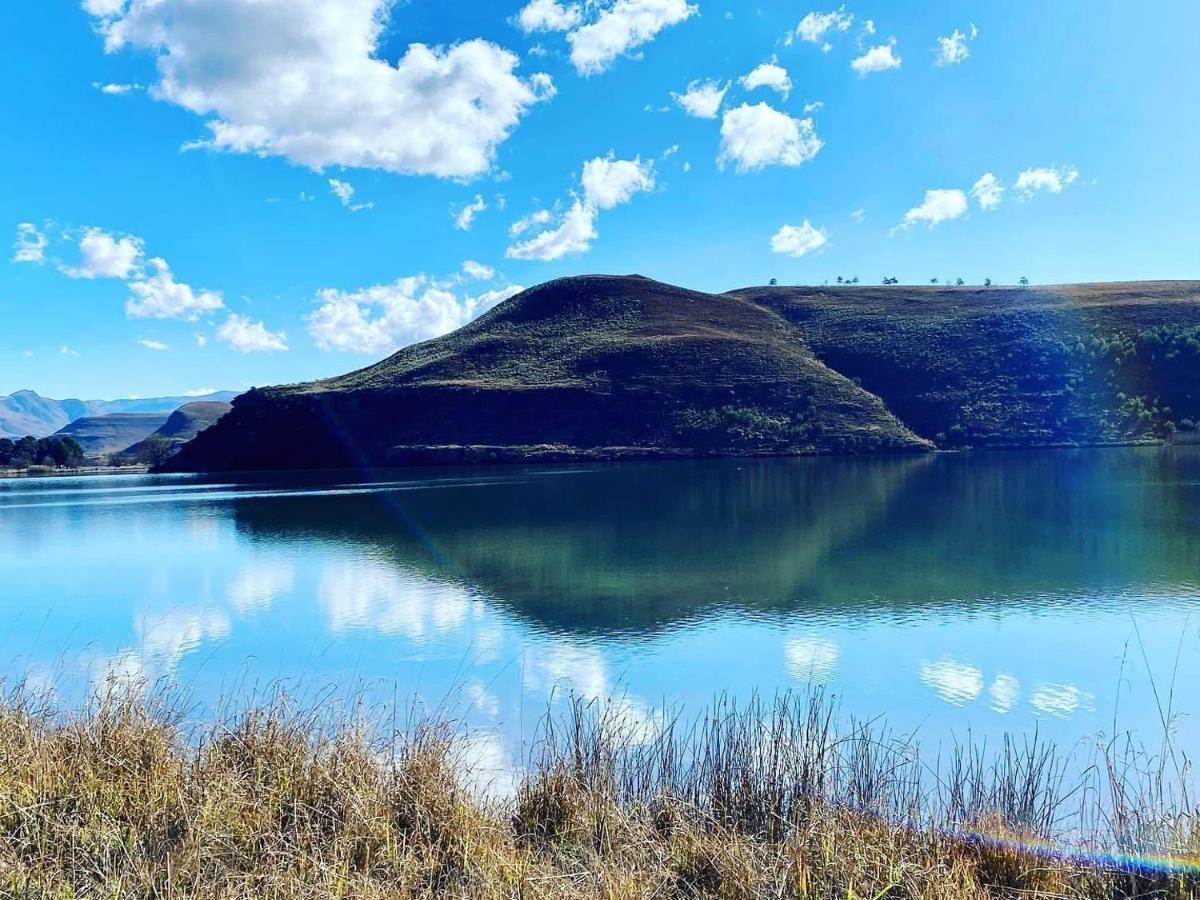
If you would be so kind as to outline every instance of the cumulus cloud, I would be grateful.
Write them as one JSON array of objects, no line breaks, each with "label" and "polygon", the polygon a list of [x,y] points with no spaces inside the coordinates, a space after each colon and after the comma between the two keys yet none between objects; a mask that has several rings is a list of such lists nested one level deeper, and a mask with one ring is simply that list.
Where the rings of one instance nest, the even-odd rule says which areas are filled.
[{"label": "cumulus cloud", "polygon": [[509,228],[509,235],[513,237],[519,236],[527,231],[531,228],[549,223],[553,217],[552,213],[548,210],[544,209],[540,209],[520,218],[512,223]]},{"label": "cumulus cloud", "polygon": [[583,17],[579,4],[561,4],[553,0],[532,0],[518,12],[517,23],[521,29],[527,33],[539,31],[567,31],[577,26]]},{"label": "cumulus cloud", "polygon": [[672,92],[671,96],[680,107],[689,115],[697,118],[712,119],[716,117],[729,86],[714,80],[703,81],[697,80],[689,83],[685,91],[681,93]]},{"label": "cumulus cloud", "polygon": [[93,82],[92,86],[101,92],[108,95],[124,95],[136,91],[142,90],[143,86],[136,83],[115,83]]},{"label": "cumulus cloud", "polygon": [[1019,173],[1015,185],[1016,189],[1022,192],[1024,198],[1028,198],[1039,192],[1061,193],[1063,189],[1077,180],[1079,173],[1074,166],[1063,166],[1055,168],[1046,167],[1025,169]]},{"label": "cumulus cloud", "polygon": [[327,180],[332,193],[336,196],[341,204],[352,212],[373,208],[373,202],[361,203],[357,204],[353,202],[356,190],[351,183],[337,179],[331,178]]},{"label": "cumulus cloud", "polygon": [[1000,205],[1004,189],[999,179],[994,174],[989,172],[981,176],[974,184],[971,190],[971,194],[976,200],[981,208],[985,210],[992,210]]},{"label": "cumulus cloud", "polygon": [[470,230],[477,215],[487,210],[489,206],[481,195],[477,194],[471,202],[456,210],[452,207],[452,214],[457,228],[464,231]]},{"label": "cumulus cloud", "polygon": [[137,342],[145,348],[153,351],[160,352],[166,351],[169,349],[168,345],[160,341],[149,339],[142,339]]},{"label": "cumulus cloud", "polygon": [[288,351],[285,332],[270,332],[261,321],[253,323],[248,316],[232,313],[217,331],[218,339],[227,342],[235,349],[244,353],[259,352]]},{"label": "cumulus cloud", "polygon": [[976,26],[972,23],[969,35],[963,33],[956,28],[950,36],[941,36],[937,38],[938,44],[938,54],[935,64],[942,66],[958,64],[967,59],[970,54],[967,44],[968,40],[974,40],[978,33]]},{"label": "cumulus cloud", "polygon": [[23,263],[42,264],[45,260],[45,250],[48,245],[48,239],[34,224],[25,222],[17,225],[12,262]]},{"label": "cumulus cloud", "polygon": [[441,336],[459,328],[494,306],[525,289],[517,284],[473,296],[461,295],[454,291],[454,279],[437,280],[422,274],[349,292],[328,288],[317,293],[318,309],[308,317],[308,331],[320,349],[383,355],[417,342]]},{"label": "cumulus cloud", "polygon": [[872,47],[851,61],[850,66],[861,78],[869,74],[899,68],[902,64],[902,59],[894,53],[896,38],[891,38],[887,43]]},{"label": "cumulus cloud", "polygon": [[194,288],[189,285],[176,281],[167,262],[161,258],[152,258],[148,262],[145,269],[129,282],[130,297],[126,301],[126,314],[131,318],[154,318],[158,319],[179,318],[194,320],[204,313],[221,309],[224,305],[221,292]]},{"label": "cumulus cloud", "polygon": [[824,230],[814,226],[806,219],[798,226],[785,224],[771,237],[771,249],[773,253],[789,255],[798,258],[824,247],[828,242],[828,238]]},{"label": "cumulus cloud", "polygon": [[792,87],[792,83],[787,69],[773,61],[761,64],[741,79],[742,86],[748,91],[763,87],[773,89],[786,99],[790,93]]},{"label": "cumulus cloud", "polygon": [[597,210],[577,199],[562,217],[557,227],[546,230],[529,239],[508,247],[505,254],[508,258],[526,260],[553,261],[568,255],[585,253],[591,249],[591,243],[599,236],[596,228]]},{"label": "cumulus cloud", "polygon": [[392,0],[217,0],[201,3],[190,0],[85,0],[108,53],[128,48],[145,49],[156,56],[159,80],[151,89],[154,96],[207,118],[208,137],[193,144],[224,151],[277,156],[317,170],[336,165],[451,178],[474,178],[491,168],[497,147],[506,140],[532,106],[554,94],[553,81],[543,72],[523,78],[516,73],[519,57],[494,43],[477,38],[442,48],[413,43],[393,66],[378,51]]},{"label": "cumulus cloud", "polygon": [[635,194],[652,190],[656,187],[652,161],[643,162],[639,156],[632,160],[615,159],[611,154],[603,158],[595,158],[585,163],[581,177],[585,203],[601,210],[607,210],[629,202]]},{"label": "cumulus cloud", "polygon": [[60,270],[71,278],[82,279],[111,278],[126,279],[140,266],[144,251],[143,243],[140,238],[129,236],[117,237],[99,228],[92,227],[85,230],[79,242],[81,261],[77,266],[60,265]]},{"label": "cumulus cloud", "polygon": [[[628,203],[638,193],[652,191],[656,184],[652,161],[642,161],[639,156],[632,160],[619,160],[611,154],[606,157],[597,157],[585,163],[580,180],[583,196],[575,198],[556,226],[507,248],[506,256],[513,259],[551,261],[570,255],[587,252],[598,235],[596,224],[600,212]],[[510,226],[510,235],[520,235],[532,226],[529,216]],[[540,212],[533,215],[546,222],[553,218]]]},{"label": "cumulus cloud", "polygon": [[495,270],[488,266],[473,260],[468,259],[463,262],[462,269],[464,275],[474,280],[492,280],[495,276]]},{"label": "cumulus cloud", "polygon": [[852,26],[854,18],[853,14],[847,13],[844,5],[838,9],[824,13],[813,11],[806,14],[795,29],[794,36],[804,41],[822,45],[822,49],[827,52],[831,49],[831,45],[826,41],[827,34],[832,31],[846,32]]},{"label": "cumulus cloud", "polygon": [[960,189],[931,189],[926,191],[923,202],[907,211],[899,228],[908,228],[923,222],[931,228],[939,223],[958,218],[968,211],[967,195]]},{"label": "cumulus cloud", "polygon": [[739,173],[759,170],[769,165],[798,166],[815,157],[824,144],[816,134],[812,118],[796,119],[761,102],[756,105],[745,104],[724,114],[721,130],[721,144],[717,162],[720,167],[732,162]]},{"label": "cumulus cloud", "polygon": [[567,36],[570,47],[570,59],[579,74],[592,75],[605,71],[618,57],[635,48],[651,41],[665,28],[683,22],[697,12],[698,8],[682,0],[617,0],[611,5],[603,9],[594,21],[570,31]]}]

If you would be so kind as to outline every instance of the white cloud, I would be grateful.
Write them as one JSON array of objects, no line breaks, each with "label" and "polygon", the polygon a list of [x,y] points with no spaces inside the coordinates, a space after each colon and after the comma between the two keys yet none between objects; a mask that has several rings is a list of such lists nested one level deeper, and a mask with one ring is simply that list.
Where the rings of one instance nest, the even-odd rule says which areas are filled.
[{"label": "white cloud", "polygon": [[[580,179],[583,196],[575,198],[556,226],[508,247],[506,253],[507,258],[527,260],[552,261],[567,255],[586,253],[598,235],[596,224],[600,212],[628,203],[638,193],[653,190],[656,185],[652,161],[643,162],[640,157],[629,160],[618,160],[611,153],[606,157],[597,157],[584,164]],[[509,233],[514,236],[524,233],[534,224],[544,224],[550,221],[550,216],[540,211],[513,224]]]},{"label": "white cloud", "polygon": [[225,322],[217,329],[217,338],[228,343],[235,349],[243,353],[283,351],[289,350],[284,332],[269,332],[262,322],[252,322],[248,316],[231,313]]},{"label": "white cloud", "polygon": [[721,144],[717,162],[723,168],[727,162],[733,162],[738,172],[756,171],[770,165],[798,166],[816,156],[824,144],[815,133],[812,118],[795,119],[761,102],[753,106],[745,104],[724,114],[721,130]]},{"label": "white cloud", "polygon": [[59,350],[60,355],[76,357],[80,356],[78,351],[66,345],[62,345]]},{"label": "white cloud", "polygon": [[1077,180],[1079,174],[1077,169],[1072,166],[1063,166],[1056,168],[1029,168],[1020,172],[1015,184],[1017,190],[1023,192],[1023,197],[1028,198],[1039,192],[1061,193],[1063,189]]},{"label": "white cloud", "polygon": [[517,220],[510,225],[509,230],[509,235],[513,237],[518,236],[533,227],[549,223],[553,217],[551,211],[544,209],[539,209]]},{"label": "white cloud", "polygon": [[471,202],[462,207],[456,212],[452,209],[452,214],[455,220],[455,226],[459,229],[465,231],[470,230],[477,215],[487,210],[489,206],[481,195],[477,194]]},{"label": "white cloud", "polygon": [[761,64],[741,79],[741,84],[748,91],[763,87],[771,88],[779,93],[785,100],[791,92],[792,83],[787,69],[772,61]]},{"label": "white cloud", "polygon": [[1006,714],[1016,707],[1020,698],[1020,684],[1017,678],[1007,673],[998,673],[987,691],[991,702],[991,710],[1001,714]]},{"label": "white cloud", "polygon": [[45,250],[48,245],[48,239],[34,224],[25,222],[17,225],[16,236],[12,261],[18,263],[25,263],[42,264],[45,260]]},{"label": "white cloud", "polygon": [[785,645],[785,665],[790,676],[803,682],[818,683],[827,681],[835,672],[840,654],[838,645],[830,639],[813,636],[788,639]]},{"label": "white cloud", "polygon": [[143,243],[140,238],[131,236],[115,237],[99,228],[86,228],[78,244],[82,259],[78,266],[59,266],[62,272],[72,278],[82,279],[111,278],[125,279],[130,277],[140,265],[144,251]]},{"label": "white cloud", "polygon": [[799,226],[785,224],[771,237],[771,248],[773,253],[800,257],[823,247],[829,242],[825,231],[812,225],[806,218]]},{"label": "white cloud", "polygon": [[697,118],[712,119],[716,117],[729,87],[728,83],[723,85],[716,80],[704,81],[697,80],[689,83],[683,94],[672,92],[671,96],[680,107],[689,115]]},{"label": "white cloud", "polygon": [[644,162],[638,157],[632,160],[616,160],[611,154],[604,158],[595,158],[585,163],[581,177],[585,203],[599,210],[606,210],[629,202],[636,193],[654,190],[655,186],[653,162]]},{"label": "white cloud", "polygon": [[595,21],[572,31],[566,36],[571,47],[570,59],[579,74],[592,75],[605,71],[617,57],[636,47],[651,41],[665,28],[683,22],[699,10],[684,0],[617,0],[612,5],[602,10]]},{"label": "white cloud", "polygon": [[144,89],[142,85],[135,83],[114,83],[92,82],[93,87],[105,94],[110,95],[123,95],[134,91],[138,91]]},{"label": "white cloud", "polygon": [[129,282],[130,297],[126,301],[126,314],[131,318],[181,318],[193,320],[203,313],[221,309],[224,305],[221,292],[208,290],[194,290],[190,285],[176,281],[166,261],[160,258],[153,258],[148,261],[149,272],[143,271]]},{"label": "white cloud", "polygon": [[579,4],[561,4],[553,0],[531,0],[517,15],[517,25],[528,34],[537,31],[567,31],[575,27],[580,23],[582,16]]},{"label": "white cloud", "polygon": [[85,0],[108,53],[128,47],[147,50],[156,56],[159,80],[152,88],[153,95],[206,118],[209,137],[192,145],[233,152],[278,156],[317,170],[336,165],[451,178],[470,178],[488,171],[498,145],[506,140],[532,105],[553,95],[553,82],[542,72],[523,79],[515,73],[519,57],[489,41],[474,38],[445,48],[413,43],[394,65],[383,59],[379,49],[391,0],[212,0],[202,3],[191,0]]},{"label": "white cloud", "polygon": [[141,339],[137,342],[147,349],[159,352],[167,351],[169,349],[168,345],[160,341],[149,339]]},{"label": "white cloud", "polygon": [[318,292],[319,308],[308,317],[308,330],[320,349],[376,354],[389,353],[410,344],[444,335],[466,324],[487,310],[524,289],[519,285],[511,285],[475,296],[460,296],[454,292],[452,280],[437,281],[423,274],[350,292],[327,288]]},{"label": "white cloud", "polygon": [[356,190],[350,182],[329,178],[328,183],[331,190],[343,206],[353,212],[374,208],[374,202],[354,204],[353,200]]},{"label": "white cloud", "polygon": [[865,218],[866,212],[864,208],[857,208],[850,213],[851,219],[857,223],[861,223]]},{"label": "white cloud", "polygon": [[886,44],[878,45],[869,49],[860,56],[851,61],[850,66],[860,77],[864,77],[868,74],[899,68],[902,64],[902,59],[894,54],[895,38],[891,38]]},{"label": "white cloud", "polygon": [[985,210],[992,210],[999,206],[1002,200],[1004,189],[999,179],[994,174],[989,172],[981,176],[974,184],[971,190],[971,194],[976,200],[981,208]]},{"label": "white cloud", "polygon": [[219,392],[217,389],[212,387],[202,387],[182,392],[182,396],[187,397],[199,397],[208,396]]},{"label": "white cloud", "polygon": [[506,253],[507,258],[527,260],[552,261],[567,255],[584,253],[591,249],[591,242],[599,236],[596,230],[597,209],[580,201],[576,200],[564,215],[556,228],[544,231],[532,238],[508,247]]},{"label": "white cloud", "polygon": [[468,259],[463,262],[462,267],[463,273],[469,278],[476,280],[492,280],[495,276],[495,270],[488,266],[473,260]]},{"label": "white cloud", "polygon": [[956,27],[950,36],[939,36],[937,40],[939,46],[936,64],[942,66],[958,64],[967,59],[970,54],[967,44],[968,40],[973,40],[977,35],[977,28],[971,24],[969,36],[960,31]]},{"label": "white cloud", "polygon": [[905,213],[901,228],[908,228],[919,223],[925,223],[931,228],[941,222],[956,219],[968,211],[967,195],[960,189],[931,189],[926,191],[923,202]]},{"label": "white cloud", "polygon": [[811,102],[806,102],[803,107],[803,111],[805,114],[809,114],[820,111],[824,105],[824,101],[813,101]]},{"label": "white cloud", "polygon": [[844,32],[850,29],[854,19],[853,14],[846,13],[844,5],[838,9],[825,13],[812,11],[806,14],[795,30],[795,37],[811,43],[821,43],[826,53],[830,48],[828,43],[823,43],[827,33],[833,30]]}]

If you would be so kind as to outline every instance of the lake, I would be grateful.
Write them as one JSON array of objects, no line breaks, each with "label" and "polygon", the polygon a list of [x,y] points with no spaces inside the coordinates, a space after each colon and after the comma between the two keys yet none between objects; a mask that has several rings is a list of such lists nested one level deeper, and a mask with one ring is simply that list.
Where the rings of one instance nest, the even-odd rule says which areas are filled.
[{"label": "lake", "polygon": [[1178,746],[1197,748],[1195,685],[1200,671],[1200,447],[851,458],[735,460],[643,464],[439,469],[225,478],[132,476],[0,481],[0,559],[7,616],[0,634],[4,671],[78,700],[111,677],[173,678],[203,705],[282,683],[313,696],[332,685],[388,700],[418,696],[431,706],[450,698],[498,769],[513,763],[548,702],[570,695],[619,699],[632,715],[652,717],[663,705],[697,709],[720,693],[743,697],[818,684],[837,697],[844,714],[885,719],[896,730],[919,729],[923,744],[1035,731],[1066,746],[1129,728],[1153,743],[1161,736],[1160,708],[1173,685]]}]

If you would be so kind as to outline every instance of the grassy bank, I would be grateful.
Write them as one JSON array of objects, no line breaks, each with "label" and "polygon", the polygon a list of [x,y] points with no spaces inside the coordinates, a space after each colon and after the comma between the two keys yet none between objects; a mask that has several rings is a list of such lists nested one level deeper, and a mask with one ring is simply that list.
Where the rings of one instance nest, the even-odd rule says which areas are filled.
[{"label": "grassy bank", "polygon": [[[963,749],[931,764],[913,745],[871,725],[838,729],[827,703],[795,697],[741,707],[721,702],[698,720],[632,718],[616,706],[579,705],[545,722],[514,795],[494,798],[465,786],[466,755],[455,726],[431,722],[401,729],[335,711],[297,712],[282,701],[202,727],[185,725],[179,706],[161,699],[107,699],[73,715],[17,694],[0,709],[0,896],[27,898],[94,897],[539,897],[1087,898],[1200,896],[1200,870],[1185,861],[1200,845],[1186,794],[1169,786],[1186,779],[1178,757],[1110,746],[1078,781],[1050,746],[1009,743],[992,755]],[[1047,838],[1070,835],[1077,848],[1169,851],[1171,862],[1055,852]]]}]

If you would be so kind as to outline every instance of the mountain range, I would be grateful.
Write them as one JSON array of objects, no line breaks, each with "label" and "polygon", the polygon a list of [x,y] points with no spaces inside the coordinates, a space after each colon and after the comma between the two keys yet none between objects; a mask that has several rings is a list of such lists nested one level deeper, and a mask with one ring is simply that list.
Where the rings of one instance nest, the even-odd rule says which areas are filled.
[{"label": "mountain range", "polygon": [[7,396],[0,396],[0,436],[15,439],[28,435],[35,437],[48,437],[80,418],[129,413],[161,415],[163,420],[181,406],[198,401],[229,402],[236,396],[236,392],[223,391],[197,397],[174,397],[136,398],[112,400],[55,400],[43,397],[31,390],[22,390]]},{"label": "mountain range", "polygon": [[583,276],[552,281],[516,295],[453,334],[400,350],[383,361],[335,379],[251,391],[236,398],[231,412],[188,444],[165,467],[181,471],[382,466],[395,464],[926,451],[935,449],[1066,446],[1167,441],[1200,421],[1200,282],[1150,282],[1028,287],[887,286],[755,287],[717,295],[689,290],[637,276]]}]

